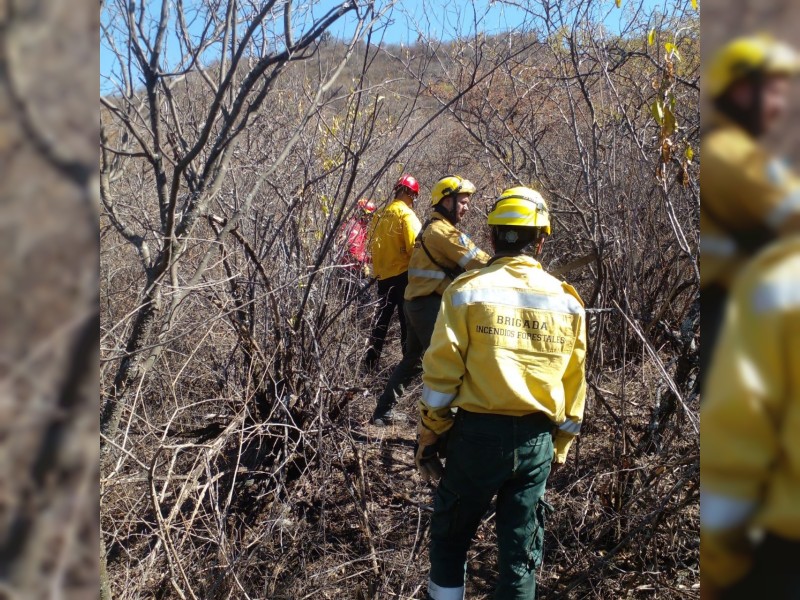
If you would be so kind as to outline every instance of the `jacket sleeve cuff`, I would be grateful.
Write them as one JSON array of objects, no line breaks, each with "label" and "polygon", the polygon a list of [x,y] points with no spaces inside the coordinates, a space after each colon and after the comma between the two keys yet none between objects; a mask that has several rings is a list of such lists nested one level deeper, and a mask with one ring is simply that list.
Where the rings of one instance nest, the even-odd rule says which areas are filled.
[{"label": "jacket sleeve cuff", "polygon": [[422,391],[422,401],[424,405],[433,409],[439,409],[448,407],[456,397],[456,393],[446,393],[433,390],[424,384]]},{"label": "jacket sleeve cuff", "polygon": [[439,436],[451,428],[454,422],[454,417],[449,407],[438,409],[432,409],[419,402],[420,416],[420,420],[423,426],[429,429]]},{"label": "jacket sleeve cuff", "polygon": [[703,529],[710,532],[721,531],[730,531],[746,527],[757,508],[758,504],[755,499],[733,495],[723,494],[708,490],[701,486],[700,499],[700,524]]}]

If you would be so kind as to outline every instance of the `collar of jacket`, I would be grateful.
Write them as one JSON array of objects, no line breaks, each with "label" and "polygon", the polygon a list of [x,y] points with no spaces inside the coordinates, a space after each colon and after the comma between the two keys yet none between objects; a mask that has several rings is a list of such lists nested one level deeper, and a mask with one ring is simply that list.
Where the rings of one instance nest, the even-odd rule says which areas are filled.
[{"label": "collar of jacket", "polygon": [[[452,227],[457,228],[457,226],[443,211],[448,211],[443,206],[440,211],[436,209],[439,207],[435,207],[431,215],[431,219],[438,218],[438,220],[441,220],[450,224]],[[453,213],[453,219],[454,217],[455,209],[449,212]]]},{"label": "collar of jacket", "polygon": [[755,141],[756,139],[748,130],[731,118],[718,110],[712,110],[711,114],[708,120],[707,129],[707,133],[709,133],[721,129],[734,129],[743,135]]},{"label": "collar of jacket", "polygon": [[438,212],[433,212],[430,217],[430,222],[437,221],[441,221],[454,228],[456,227],[445,217],[445,216]]},{"label": "collar of jacket", "polygon": [[412,205],[411,207],[408,203],[401,199],[397,198],[395,198],[390,202],[389,206],[397,204],[399,208],[399,206],[400,206],[404,207],[409,210],[413,210]]},{"label": "collar of jacket", "polygon": [[388,211],[400,212],[404,212],[412,210],[405,202],[399,199],[394,199],[387,205],[385,210]]},{"label": "collar of jacket", "polygon": [[541,263],[532,257],[524,254],[517,254],[513,255],[503,254],[498,254],[491,258],[486,267],[496,264],[508,265],[515,264],[533,268],[543,269]]}]

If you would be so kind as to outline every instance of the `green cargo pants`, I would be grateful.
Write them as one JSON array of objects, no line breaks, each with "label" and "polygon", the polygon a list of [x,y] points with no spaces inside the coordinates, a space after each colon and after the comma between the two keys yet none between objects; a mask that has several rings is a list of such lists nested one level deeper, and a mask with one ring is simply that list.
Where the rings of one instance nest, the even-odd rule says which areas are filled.
[{"label": "green cargo pants", "polygon": [[553,456],[552,432],[554,425],[544,414],[537,413],[520,417],[472,413],[459,409],[448,439],[445,473],[436,491],[431,526],[429,598],[433,600],[459,600],[463,598],[466,556],[473,537],[493,498],[497,494],[496,513],[499,576],[494,598],[505,600],[533,600],[535,596],[535,570],[542,560],[544,532],[544,504],[542,499]]},{"label": "green cargo pants", "polygon": [[800,571],[798,567],[798,555],[800,555],[800,541],[780,537],[768,532],[764,539],[756,549],[754,555],[754,564],[751,570],[742,580],[729,589],[720,594],[720,600],[748,600],[761,597],[771,600],[800,600]]},{"label": "green cargo pants", "polygon": [[429,345],[441,303],[441,297],[437,293],[405,301],[403,307],[407,324],[406,350],[400,363],[396,366],[389,379],[384,391],[378,400],[373,416],[373,420],[391,413],[399,398],[412,379],[422,372],[422,359]]}]

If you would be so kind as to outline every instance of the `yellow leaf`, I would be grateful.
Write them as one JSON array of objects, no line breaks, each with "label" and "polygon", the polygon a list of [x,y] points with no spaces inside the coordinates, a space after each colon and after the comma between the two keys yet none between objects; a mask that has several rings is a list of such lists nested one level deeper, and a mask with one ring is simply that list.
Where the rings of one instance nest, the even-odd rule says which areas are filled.
[{"label": "yellow leaf", "polygon": [[654,44],[655,38],[655,28],[651,29],[648,35],[648,45],[651,46]]},{"label": "yellow leaf", "polygon": [[619,8],[621,7],[621,0],[616,0],[616,7]]},{"label": "yellow leaf", "polygon": [[669,107],[665,107],[663,113],[662,133],[666,136],[670,136],[675,132],[677,128],[677,124],[675,116],[673,112]]},{"label": "yellow leaf", "polygon": [[694,155],[694,151],[692,147],[688,145],[685,152],[685,156],[688,162],[692,162]]},{"label": "yellow leaf", "polygon": [[664,110],[662,102],[660,100],[656,100],[651,106],[651,113],[653,117],[659,125],[663,125],[664,114]]},{"label": "yellow leaf", "polygon": [[698,9],[698,0],[691,0],[691,4],[693,9],[697,11]]},{"label": "yellow leaf", "polygon": [[665,46],[668,55],[670,55],[675,56],[680,62],[681,58],[680,55],[677,50],[677,48],[674,44],[670,43],[666,43]]}]

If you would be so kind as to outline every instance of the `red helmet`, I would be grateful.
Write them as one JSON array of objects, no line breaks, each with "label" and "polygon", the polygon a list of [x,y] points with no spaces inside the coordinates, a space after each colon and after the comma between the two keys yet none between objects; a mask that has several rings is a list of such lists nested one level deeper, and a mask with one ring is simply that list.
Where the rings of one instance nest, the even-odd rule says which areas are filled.
[{"label": "red helmet", "polygon": [[404,174],[397,182],[394,187],[395,192],[399,188],[404,187],[411,191],[414,195],[418,195],[420,188],[419,184],[416,179],[412,175]]},{"label": "red helmet", "polygon": [[378,206],[372,201],[366,198],[362,198],[357,203],[359,208],[368,214],[374,213]]}]

